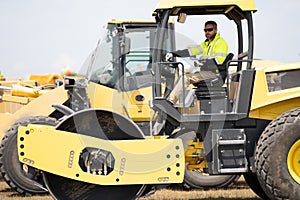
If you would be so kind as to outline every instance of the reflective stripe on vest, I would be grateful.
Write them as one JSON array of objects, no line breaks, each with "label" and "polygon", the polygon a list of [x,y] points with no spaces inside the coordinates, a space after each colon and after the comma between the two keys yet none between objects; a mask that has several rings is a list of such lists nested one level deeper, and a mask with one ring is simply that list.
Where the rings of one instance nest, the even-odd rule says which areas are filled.
[{"label": "reflective stripe on vest", "polygon": [[[213,58],[213,50],[216,43],[220,38],[219,36],[212,45],[210,49],[210,54],[209,52],[211,58],[212,56]],[[217,56],[217,55],[216,54],[216,56]]]}]

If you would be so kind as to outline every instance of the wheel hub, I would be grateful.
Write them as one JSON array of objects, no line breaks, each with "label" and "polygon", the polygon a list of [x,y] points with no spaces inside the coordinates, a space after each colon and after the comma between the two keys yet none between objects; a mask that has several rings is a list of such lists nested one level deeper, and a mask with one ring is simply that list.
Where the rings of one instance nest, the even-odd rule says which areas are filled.
[{"label": "wheel hub", "polygon": [[300,184],[300,140],[299,140],[293,144],[288,153],[288,157],[287,160],[288,164],[288,168],[289,172],[295,181],[299,184]]}]

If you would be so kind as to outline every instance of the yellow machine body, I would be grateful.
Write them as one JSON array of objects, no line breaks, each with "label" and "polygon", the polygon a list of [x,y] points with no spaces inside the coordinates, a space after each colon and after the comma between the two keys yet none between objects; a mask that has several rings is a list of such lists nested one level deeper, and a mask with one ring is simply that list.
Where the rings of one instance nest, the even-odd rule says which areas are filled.
[{"label": "yellow machine body", "polygon": [[56,84],[56,80],[63,80],[63,77],[61,75],[57,74],[49,74],[41,75],[31,74],[28,79],[31,80],[33,80],[38,83],[38,85],[55,84]]},{"label": "yellow machine body", "polygon": [[[122,92],[105,86],[90,82],[88,86],[87,94],[92,108],[102,108],[112,110],[122,114],[127,117],[131,118],[132,120],[137,122],[142,121],[150,121],[150,109],[149,102],[152,97],[152,90],[151,86],[143,88],[137,90]],[[137,96],[143,96],[142,102],[137,100]]]},{"label": "yellow machine body", "polygon": [[297,86],[285,89],[271,89],[271,85],[276,83],[277,73],[287,72],[290,70],[300,70],[300,63],[292,63],[288,64],[280,64],[270,67],[255,67],[256,71],[250,110],[249,117],[270,120],[272,120],[284,112],[300,106],[300,86]]},{"label": "yellow machine body", "polygon": [[[29,125],[26,127],[19,127],[18,141],[19,161],[25,164],[42,170],[48,172],[73,179],[87,182],[95,184],[107,185],[138,184],[154,184],[177,183],[181,183],[183,180],[185,164],[184,163],[184,149],[181,139],[169,139],[167,140],[150,138],[143,140],[105,140],[73,133],[55,130],[52,126]],[[80,154],[86,147],[97,148],[111,152],[115,160],[114,169],[107,175],[100,175],[88,173],[82,170],[79,165]]]},{"label": "yellow machine body", "polygon": [[187,164],[187,169],[190,170],[197,170],[201,169],[201,170],[209,168],[205,157],[204,149],[204,145],[203,142],[197,142],[190,140],[188,141],[186,141],[188,147],[185,150],[185,162],[189,164]]}]

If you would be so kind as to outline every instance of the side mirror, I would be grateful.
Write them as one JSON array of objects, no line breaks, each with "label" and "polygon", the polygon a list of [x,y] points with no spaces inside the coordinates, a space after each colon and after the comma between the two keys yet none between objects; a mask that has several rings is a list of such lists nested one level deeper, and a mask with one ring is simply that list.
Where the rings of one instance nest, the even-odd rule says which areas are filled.
[{"label": "side mirror", "polygon": [[130,38],[126,37],[124,37],[122,42],[121,45],[121,55],[128,54],[130,51],[131,43]]},{"label": "side mirror", "polygon": [[177,20],[177,22],[181,23],[185,23],[187,15],[186,13],[179,13]]}]

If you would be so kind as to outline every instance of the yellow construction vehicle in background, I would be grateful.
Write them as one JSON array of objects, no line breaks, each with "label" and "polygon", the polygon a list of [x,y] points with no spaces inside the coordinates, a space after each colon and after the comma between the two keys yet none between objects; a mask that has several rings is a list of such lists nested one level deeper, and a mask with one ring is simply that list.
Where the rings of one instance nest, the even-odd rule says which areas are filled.
[{"label": "yellow construction vehicle in background", "polygon": [[[43,180],[54,199],[135,199],[152,193],[168,184],[183,182],[185,176],[191,176],[193,171],[206,171],[211,175],[222,175],[227,174],[244,175],[246,181],[254,192],[264,199],[300,199],[299,145],[300,95],[300,84],[299,79],[300,63],[282,64],[267,67],[261,66],[253,69],[254,35],[252,14],[257,11],[253,0],[222,0],[217,1],[205,0],[162,0],[155,10],[154,15],[158,23],[152,55],[151,73],[154,79],[151,106],[154,112],[154,121],[171,125],[177,128],[168,137],[156,129],[150,132],[153,136],[146,137],[140,128],[129,118],[116,112],[105,109],[84,109],[66,116],[56,127],[31,125],[19,127],[18,138],[18,153],[20,162],[43,171]],[[181,104],[173,106],[165,99],[176,77],[176,71],[184,69],[181,62],[165,60],[165,56],[170,50],[166,46],[169,35],[168,21],[171,16],[178,16],[178,22],[189,25],[187,18],[199,17],[200,19],[206,15],[223,15],[235,25],[237,43],[236,58],[230,53],[223,65],[219,65],[212,60],[206,69],[220,72],[221,79],[208,80],[199,83],[189,91],[183,90],[183,98]],[[129,41],[121,40],[124,45],[119,61],[130,51]],[[227,73],[233,68],[237,69],[231,74]],[[218,81],[225,81],[221,87]],[[113,64],[116,60],[110,60]],[[84,82],[84,79],[76,82]]]},{"label": "yellow construction vehicle in background", "polygon": [[[29,97],[29,94],[10,95],[19,99],[26,99],[26,106],[16,111],[7,113],[0,113],[0,117],[5,114],[7,122],[0,127],[3,133],[6,131],[0,149],[0,170],[4,178],[9,185],[17,191],[24,194],[47,193],[41,176],[36,169],[29,167],[25,164],[20,164],[17,157],[16,135],[18,127],[30,124],[56,125],[60,119],[65,115],[69,115],[76,111],[91,108],[102,108],[116,112],[131,119],[142,130],[145,135],[150,135],[151,111],[149,106],[149,102],[152,98],[152,81],[151,66],[152,52],[157,25],[155,21],[127,20],[112,20],[107,23],[103,37],[99,41],[95,49],[88,57],[77,75],[86,78],[90,82],[82,81],[74,77],[66,77],[65,82],[63,87],[59,87],[52,90],[35,90],[39,92],[47,91],[46,96],[42,96],[38,98]],[[198,172],[196,182],[187,178],[184,184],[185,187],[192,188],[228,187],[236,181],[239,175],[218,176],[210,177],[204,172]],[[60,77],[44,77],[31,75],[29,79],[32,80],[32,85],[45,85],[45,83],[53,84],[50,80],[60,79]],[[167,41],[166,46],[170,51],[175,49],[174,31],[173,22],[169,22],[170,29]],[[33,88],[26,87],[21,88],[31,90]],[[13,89],[8,92],[14,93]],[[12,101],[9,102],[5,101],[11,105]],[[52,104],[56,104],[53,109]],[[128,47],[130,42],[130,50]]]},{"label": "yellow construction vehicle in background", "polygon": [[[36,117],[35,121],[28,116],[33,115],[38,113],[46,116],[53,111],[50,103],[45,103],[48,101],[50,102],[63,103],[67,97],[67,94],[62,89],[58,89],[59,81],[63,80],[62,76],[58,74],[47,74],[43,75],[33,74],[28,77],[28,79],[14,78],[7,78],[3,76],[0,81],[0,117],[1,121],[0,130],[0,136],[2,140],[11,142],[9,139],[17,130],[17,124],[24,124],[38,122],[43,122],[43,124],[53,125],[57,124],[55,120],[48,120],[49,122],[42,121],[48,118],[40,117]],[[30,181],[30,177],[26,179],[20,167],[20,164],[15,163],[17,154],[16,153],[16,147],[4,150],[3,147],[0,151],[1,162],[0,167],[2,176],[11,187],[22,193],[26,189],[33,192],[36,190],[30,187],[36,188],[40,191],[40,187],[34,186],[32,181]],[[12,143],[3,143],[10,148]],[[54,96],[51,90],[55,90],[55,95]],[[42,107],[43,104],[49,107]],[[12,142],[16,143],[15,138]],[[24,187],[25,185],[25,189],[21,189]]]},{"label": "yellow construction vehicle in background", "polygon": [[[58,74],[47,74],[43,75],[30,75],[28,79],[14,78],[10,78],[2,77],[0,80],[0,115],[1,119],[9,118],[13,114],[21,108],[26,105],[36,98],[48,92],[49,90],[57,87],[59,83],[57,82],[63,80],[62,76]],[[1,134],[9,127],[4,122],[3,126],[0,126],[0,130]]]}]

